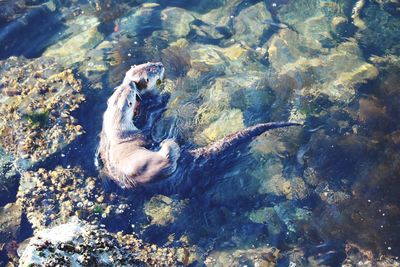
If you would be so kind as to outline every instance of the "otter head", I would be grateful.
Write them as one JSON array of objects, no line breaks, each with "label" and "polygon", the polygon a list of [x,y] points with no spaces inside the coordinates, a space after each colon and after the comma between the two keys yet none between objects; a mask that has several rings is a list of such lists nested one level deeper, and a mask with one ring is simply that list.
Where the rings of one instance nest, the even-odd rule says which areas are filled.
[{"label": "otter head", "polygon": [[134,91],[138,89],[133,89],[129,86],[125,85],[120,85],[122,86],[117,87],[112,96],[108,99],[107,104],[107,109],[104,115],[103,129],[112,131],[117,130],[131,130],[135,129],[135,127],[132,120],[135,112],[135,108],[138,104],[137,95]]},{"label": "otter head", "polygon": [[127,84],[134,83],[138,90],[150,90],[160,83],[164,77],[165,68],[161,62],[153,63],[155,62],[149,62],[139,65],[132,66],[130,70],[126,73],[123,84]]},{"label": "otter head", "polygon": [[103,128],[106,132],[117,132],[125,130],[135,130],[136,128],[133,123],[133,117],[138,113],[140,98],[140,91],[147,89],[150,90],[154,88],[164,77],[165,70],[162,63],[149,63],[133,66],[131,68],[126,74],[123,82],[114,92],[107,102],[107,109],[104,115]]}]

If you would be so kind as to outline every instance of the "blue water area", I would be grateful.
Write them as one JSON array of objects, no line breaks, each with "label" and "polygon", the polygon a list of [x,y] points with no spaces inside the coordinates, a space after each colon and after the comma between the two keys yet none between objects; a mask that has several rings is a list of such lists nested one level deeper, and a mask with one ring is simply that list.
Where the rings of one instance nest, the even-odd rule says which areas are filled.
[{"label": "blue water area", "polygon": [[[30,1],[0,1],[0,156],[0,212],[8,203],[22,203],[22,209],[12,221],[0,224],[0,266],[17,261],[24,251],[14,252],[9,244],[22,244],[35,230],[66,222],[74,215],[88,223],[103,225],[111,233],[122,231],[135,234],[146,242],[163,247],[187,248],[190,254],[185,264],[199,266],[394,266],[400,265],[400,204],[399,200],[400,132],[398,121],[400,114],[400,1],[329,0],[246,0],[160,1],[154,0]],[[299,122],[302,126],[272,130],[231,150],[211,163],[192,168],[193,163],[181,159],[179,169],[183,181],[164,180],[155,185],[124,189],[103,176],[97,153],[107,101],[130,67],[148,61],[164,63],[166,76],[160,87],[141,96],[140,114],[134,118],[134,123],[149,141],[151,149],[156,150],[165,138],[174,138],[183,151],[211,144],[231,133],[262,122],[279,121]],[[44,173],[56,170],[59,165],[64,169],[81,168],[84,178],[94,177],[104,197],[98,204],[104,208],[82,210],[70,193],[61,197],[63,191],[49,195],[42,193],[41,201],[28,203],[24,198],[25,188],[56,187]],[[115,200],[116,195],[126,209],[117,215],[99,216]],[[38,173],[43,183],[26,187],[26,173]],[[49,216],[48,202],[56,207],[56,218]],[[68,214],[61,208],[68,200],[74,213]],[[38,225],[35,218],[46,218],[45,225]]]}]

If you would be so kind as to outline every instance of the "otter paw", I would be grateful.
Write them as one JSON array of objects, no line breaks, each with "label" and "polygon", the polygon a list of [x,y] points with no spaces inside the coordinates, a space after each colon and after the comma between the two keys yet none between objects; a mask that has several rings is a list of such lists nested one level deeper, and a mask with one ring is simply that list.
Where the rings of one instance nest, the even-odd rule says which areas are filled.
[{"label": "otter paw", "polygon": [[160,145],[161,147],[160,152],[161,152],[169,159],[173,162],[175,162],[179,159],[180,153],[180,148],[178,144],[172,139],[166,139],[162,141]]}]

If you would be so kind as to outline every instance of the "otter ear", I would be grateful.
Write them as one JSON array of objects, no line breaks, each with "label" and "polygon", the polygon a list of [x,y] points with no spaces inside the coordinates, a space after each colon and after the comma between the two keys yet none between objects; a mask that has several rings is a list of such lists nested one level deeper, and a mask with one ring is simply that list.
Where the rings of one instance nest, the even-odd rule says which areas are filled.
[{"label": "otter ear", "polygon": [[148,79],[142,78],[141,77],[139,81],[135,81],[133,82],[137,85],[136,86],[139,90],[143,90],[147,88],[148,84]]}]

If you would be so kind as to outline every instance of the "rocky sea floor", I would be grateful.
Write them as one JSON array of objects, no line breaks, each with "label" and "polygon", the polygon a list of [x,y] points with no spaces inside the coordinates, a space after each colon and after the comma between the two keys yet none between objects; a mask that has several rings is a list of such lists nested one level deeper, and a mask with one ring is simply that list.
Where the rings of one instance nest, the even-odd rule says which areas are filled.
[{"label": "rocky sea floor", "polygon": [[[215,0],[192,1],[110,0],[67,1],[57,0],[17,0],[0,2],[0,266],[279,266],[400,266],[400,104],[400,2],[396,0]],[[239,129],[261,122],[287,120],[304,123],[303,127],[270,131],[253,141],[249,150],[236,154],[211,171],[218,172],[216,180],[193,183],[194,188],[174,195],[140,189],[125,191],[109,181],[102,180],[95,165],[96,152],[106,101],[131,65],[160,60],[166,67],[166,79],[159,93],[165,101],[162,115],[148,132],[155,144],[172,135],[183,146],[203,146]],[[138,126],[146,119],[148,114],[137,119]]]}]

